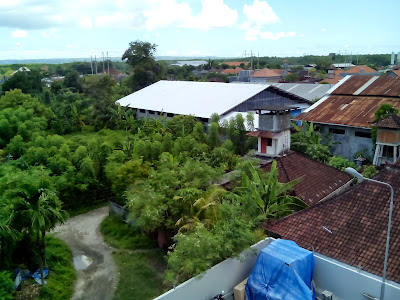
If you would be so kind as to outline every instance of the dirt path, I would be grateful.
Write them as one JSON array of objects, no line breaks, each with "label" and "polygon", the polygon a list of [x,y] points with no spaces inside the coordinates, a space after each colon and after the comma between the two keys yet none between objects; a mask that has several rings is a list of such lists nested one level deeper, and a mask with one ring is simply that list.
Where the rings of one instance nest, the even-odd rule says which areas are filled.
[{"label": "dirt path", "polygon": [[108,207],[103,207],[69,219],[62,225],[55,228],[52,232],[68,244],[72,252],[74,259],[74,264],[76,271],[77,277],[74,294],[71,300],[111,300],[117,283],[116,267],[112,257],[112,248],[105,243],[100,232],[100,224],[104,218],[108,215]]}]

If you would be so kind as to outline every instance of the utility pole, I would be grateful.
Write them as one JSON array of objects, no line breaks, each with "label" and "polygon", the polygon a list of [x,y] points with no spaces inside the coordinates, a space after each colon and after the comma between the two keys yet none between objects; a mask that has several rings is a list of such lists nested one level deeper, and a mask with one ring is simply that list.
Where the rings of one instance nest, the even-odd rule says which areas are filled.
[{"label": "utility pole", "polygon": [[259,69],[259,51],[258,54],[257,59],[258,57],[257,64],[257,69]]},{"label": "utility pole", "polygon": [[244,51],[245,59],[247,57],[246,54],[246,50]]},{"label": "utility pole", "polygon": [[253,69],[253,54],[251,49],[251,55],[250,53],[251,57],[251,69]]},{"label": "utility pole", "polygon": [[95,54],[95,73],[97,76],[97,59]]},{"label": "utility pole", "polygon": [[91,72],[93,76],[93,66],[92,55],[91,57]]},{"label": "utility pole", "polygon": [[105,71],[104,57],[104,52],[102,52],[102,58],[103,66],[102,73],[106,72]]},{"label": "utility pole", "polygon": [[109,63],[110,61],[108,55],[108,50],[107,53],[107,60],[108,72],[108,76],[109,74]]}]

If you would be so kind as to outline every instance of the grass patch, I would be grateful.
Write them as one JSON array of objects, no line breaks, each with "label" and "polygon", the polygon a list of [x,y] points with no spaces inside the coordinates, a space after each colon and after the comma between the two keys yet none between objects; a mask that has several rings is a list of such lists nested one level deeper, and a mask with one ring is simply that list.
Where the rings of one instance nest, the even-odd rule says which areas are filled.
[{"label": "grass patch", "polygon": [[21,290],[16,293],[15,299],[22,300],[34,299],[39,300],[60,300],[69,299],[72,297],[74,289],[74,283],[76,276],[72,261],[72,255],[70,249],[64,242],[57,238],[52,236],[46,236],[46,258],[48,266],[50,270],[48,277],[46,278],[47,284],[42,288],[32,279],[28,279],[21,283]]},{"label": "grass patch", "polygon": [[140,299],[142,300],[153,299],[165,291],[170,289],[163,285],[163,280],[162,275],[165,269],[165,264],[162,251],[158,249],[137,253],[130,253],[125,251],[113,253],[113,256],[116,263],[119,274],[119,281],[114,296],[114,300],[121,300]]},{"label": "grass patch", "polygon": [[171,287],[163,285],[163,275],[166,268],[163,251],[159,249],[155,249],[157,245],[156,241],[143,234],[137,229],[129,226],[117,216],[109,216],[105,218],[101,224],[100,230],[106,242],[111,246],[116,249],[113,253],[113,257],[117,267],[119,279],[113,300],[128,300],[133,299],[150,300],[161,294]]},{"label": "grass patch", "polygon": [[46,279],[48,284],[41,290],[39,299],[43,300],[48,299],[58,300],[71,298],[74,290],[75,272],[72,261],[72,254],[68,246],[61,240],[52,236],[48,236],[46,239],[46,259],[50,271],[48,279]]},{"label": "grass patch", "polygon": [[100,230],[103,235],[106,242],[111,246],[117,249],[126,249],[130,250],[143,249],[149,249],[157,247],[156,242],[141,232],[137,229],[127,225],[123,220],[116,216],[107,216],[101,224]]}]

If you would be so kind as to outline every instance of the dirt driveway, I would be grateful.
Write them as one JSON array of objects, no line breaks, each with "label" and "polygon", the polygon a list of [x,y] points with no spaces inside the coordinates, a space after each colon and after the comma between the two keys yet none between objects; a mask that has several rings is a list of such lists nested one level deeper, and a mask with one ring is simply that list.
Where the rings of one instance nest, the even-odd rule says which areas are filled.
[{"label": "dirt driveway", "polygon": [[108,207],[106,206],[72,218],[67,220],[64,224],[57,227],[51,232],[67,243],[72,251],[77,277],[74,294],[71,299],[76,300],[111,300],[117,283],[116,267],[112,257],[112,248],[105,243],[100,232],[100,224],[104,218],[108,215]]}]

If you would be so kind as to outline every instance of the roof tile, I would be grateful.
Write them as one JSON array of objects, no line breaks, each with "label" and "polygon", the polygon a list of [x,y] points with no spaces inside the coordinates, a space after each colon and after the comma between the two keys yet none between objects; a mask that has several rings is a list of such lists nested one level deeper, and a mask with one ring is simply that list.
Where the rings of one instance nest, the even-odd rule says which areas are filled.
[{"label": "roof tile", "polygon": [[[344,186],[344,185],[352,180],[352,177],[346,173],[316,161],[291,150],[286,156],[280,157],[276,159],[279,172],[278,178],[280,182],[289,182],[301,177],[301,181],[295,186],[294,190],[295,194],[309,205],[314,205],[333,192]],[[271,167],[271,163],[262,168],[268,172]]]},{"label": "roof tile", "polygon": [[[364,181],[339,195],[272,223],[265,224],[265,228],[269,231],[279,235],[283,238],[293,240],[302,247],[309,249],[356,267],[361,266],[362,269],[377,275],[381,277],[383,266],[388,217],[390,192],[388,188],[382,185],[368,181]],[[393,209],[392,226],[387,274],[389,279],[400,283],[400,233],[398,229],[400,225],[400,209]],[[395,192],[394,201],[394,208],[399,207],[400,201],[400,177],[397,171],[386,169],[377,174],[374,179],[389,183],[393,186]],[[332,234],[323,228],[327,228]]]}]

